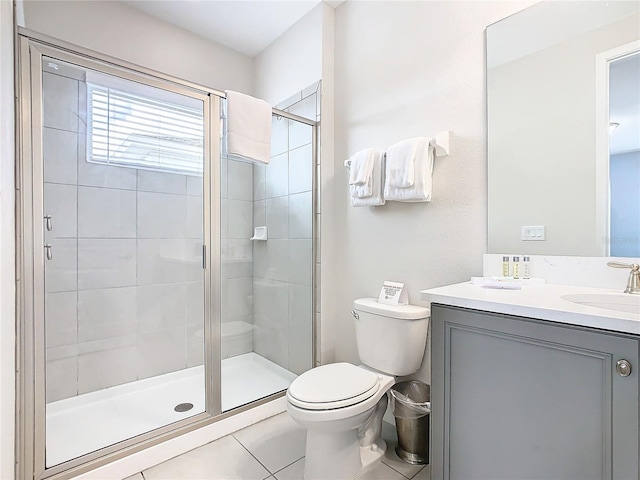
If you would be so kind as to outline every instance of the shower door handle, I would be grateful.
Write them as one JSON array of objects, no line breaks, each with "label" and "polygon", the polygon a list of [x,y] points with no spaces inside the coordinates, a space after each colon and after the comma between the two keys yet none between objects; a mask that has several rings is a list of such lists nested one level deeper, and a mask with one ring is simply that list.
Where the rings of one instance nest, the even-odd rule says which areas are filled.
[{"label": "shower door handle", "polygon": [[44,215],[45,222],[45,226],[47,231],[52,231],[52,216],[50,215],[46,215],[45,217]]},{"label": "shower door handle", "polygon": [[52,260],[53,257],[52,252],[52,245],[50,244],[46,244],[44,245],[45,251],[45,253],[47,260]]}]

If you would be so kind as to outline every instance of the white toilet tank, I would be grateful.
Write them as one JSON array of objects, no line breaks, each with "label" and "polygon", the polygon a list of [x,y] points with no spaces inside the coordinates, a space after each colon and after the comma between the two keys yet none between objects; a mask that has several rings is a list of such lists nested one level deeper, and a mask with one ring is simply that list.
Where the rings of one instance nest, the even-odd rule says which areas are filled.
[{"label": "white toilet tank", "polygon": [[425,352],[430,309],[413,305],[390,305],[380,304],[376,298],[362,298],[354,301],[353,312],[355,319],[357,344],[359,356],[362,363],[379,371],[396,376],[408,375],[417,371],[420,367]]}]

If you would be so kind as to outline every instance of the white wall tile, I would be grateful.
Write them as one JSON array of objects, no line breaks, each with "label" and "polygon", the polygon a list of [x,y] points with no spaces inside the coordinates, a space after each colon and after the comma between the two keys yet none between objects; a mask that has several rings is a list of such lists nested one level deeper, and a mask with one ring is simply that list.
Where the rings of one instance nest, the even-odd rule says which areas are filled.
[{"label": "white wall tile", "polygon": [[204,327],[201,323],[200,325],[187,325],[186,336],[187,334],[187,353],[186,351],[187,359],[187,368],[204,364]]},{"label": "white wall tile", "polygon": [[289,177],[289,193],[296,193],[308,191],[312,190],[312,170],[314,167],[312,157],[312,147],[310,144],[296,149],[289,152],[289,169],[288,173]]},{"label": "white wall tile", "polygon": [[287,326],[282,324],[269,324],[262,322],[256,322],[253,344],[255,353],[256,353],[281,366],[288,369],[288,339]]},{"label": "white wall tile", "polygon": [[266,170],[267,166],[263,164],[253,164],[253,197],[254,201],[264,199],[266,194]]},{"label": "white wall tile", "polygon": [[289,264],[289,240],[282,240],[275,239],[254,244],[254,275],[257,279],[262,277],[282,281],[289,281],[289,269],[291,268]]},{"label": "white wall tile", "polygon": [[193,196],[197,196],[202,197],[203,195],[203,176],[186,176],[186,191],[187,195]]},{"label": "white wall tile", "polygon": [[[301,94],[303,99],[316,94],[319,88],[319,85],[320,81],[317,81],[302,90]],[[314,101],[316,100],[314,96]]]},{"label": "white wall tile", "polygon": [[78,292],[78,342],[87,342],[132,334],[136,332],[137,315],[136,302],[136,287],[125,287],[123,288],[115,288],[88,290],[82,290]]},{"label": "white wall tile", "polygon": [[88,114],[88,100],[87,98],[88,90],[86,82],[86,74],[84,70],[78,69],[69,77],[78,79],[78,133],[85,135],[87,134]]},{"label": "white wall tile", "polygon": [[261,226],[266,226],[266,200],[253,201],[253,221],[254,227]]},{"label": "white wall tile", "polygon": [[223,323],[223,331],[220,348],[221,348],[221,355],[223,359],[240,355],[254,351],[253,344],[253,333],[252,331],[241,333],[231,332],[233,333],[225,333],[224,329],[225,323]]},{"label": "white wall tile", "polygon": [[242,277],[228,279],[224,300],[225,302],[226,319],[249,315],[253,314],[253,281],[252,277]]},{"label": "white wall tile", "polygon": [[136,285],[136,240],[122,239],[78,239],[78,290],[131,286]]},{"label": "white wall tile", "polygon": [[186,176],[177,174],[142,170],[137,170],[137,190],[140,191],[162,193],[169,193],[185,195],[186,193],[186,185],[187,183]]},{"label": "white wall tile", "polygon": [[289,208],[288,237],[294,239],[308,239],[312,238],[312,225],[313,221],[312,202],[312,191],[302,193],[289,195]]},{"label": "white wall tile", "polygon": [[[77,381],[78,371],[78,362],[76,353],[74,351],[68,356],[51,359],[47,358],[46,365],[46,402],[48,403],[71,397],[76,396],[78,392],[78,385]],[[47,350],[47,357],[49,357],[51,350]]]},{"label": "white wall tile", "polygon": [[282,110],[286,110],[292,105],[298,102],[302,99],[302,92],[298,92],[281,102],[277,104],[276,108]]},{"label": "white wall tile", "polygon": [[45,322],[46,348],[50,348],[73,344],[77,343],[77,292],[71,291],[72,292],[48,293],[45,294]]},{"label": "white wall tile", "polygon": [[251,240],[239,239],[229,239],[227,242],[227,255],[222,259],[226,270],[226,274],[224,278],[251,277],[253,274],[253,243]]},{"label": "white wall tile", "polygon": [[251,201],[237,200],[233,200],[229,199],[227,204],[228,208],[228,215],[227,220],[228,224],[227,228],[228,238],[243,239],[249,239],[253,234],[253,221],[252,217],[253,213],[253,205]]},{"label": "white wall tile", "polygon": [[137,316],[138,332],[143,332],[159,330],[185,325],[186,321],[187,293],[187,285],[182,284],[149,285],[137,287]]},{"label": "white wall tile", "polygon": [[288,149],[288,120],[285,118],[279,118],[276,116],[272,116],[271,145],[271,157],[285,153]]},{"label": "white wall tile", "polygon": [[44,215],[52,215],[52,232],[45,231],[46,238],[75,238],[77,235],[77,205],[78,201],[77,194],[77,187],[73,185],[68,185],[44,183]]},{"label": "white wall tile", "polygon": [[270,198],[289,194],[288,181],[288,154],[285,153],[280,155],[272,157],[270,162],[266,167],[266,198]]},{"label": "white wall tile", "polygon": [[88,162],[87,160],[86,141],[86,135],[79,134],[78,137],[78,185],[135,190],[137,182],[137,170],[133,168],[127,168]]},{"label": "white wall tile", "polygon": [[288,340],[288,369],[296,374],[300,374],[313,367],[312,348],[312,344],[313,340],[312,335],[313,312],[312,305],[312,286],[289,284],[289,317]]},{"label": "white wall tile", "polygon": [[[290,150],[312,143],[312,126],[301,122],[290,120],[289,123],[289,148]],[[300,102],[301,103],[308,102],[313,104],[313,108],[315,109],[315,102],[309,102],[311,97]],[[311,119],[315,122],[315,114]]]},{"label": "white wall tile", "polygon": [[253,164],[251,163],[233,160],[229,160],[228,171],[228,198],[233,199],[253,201]]},{"label": "white wall tile", "polygon": [[59,183],[73,185],[77,184],[77,152],[78,142],[76,133],[44,127],[43,132],[44,182]]},{"label": "white wall tile", "polygon": [[202,197],[190,196],[186,196],[186,237],[194,239],[202,239],[204,230],[203,199]]},{"label": "white wall tile", "polygon": [[78,190],[78,234],[80,238],[136,238],[136,195],[135,191],[80,186]]},{"label": "white wall tile", "polygon": [[269,239],[284,239],[288,238],[289,230],[288,224],[289,218],[288,196],[270,198],[266,200],[266,224],[268,228],[268,235]]},{"label": "white wall tile", "polygon": [[[228,239],[228,228],[229,220],[228,222],[229,214],[229,200],[223,198],[220,202],[220,239]],[[215,232],[215,225],[213,225],[214,230]]]},{"label": "white wall tile", "polygon": [[202,260],[202,242],[186,239],[138,239],[137,244],[137,279],[138,285],[147,285],[169,283],[180,283],[186,281],[199,281],[203,279]]},{"label": "white wall tile", "polygon": [[[301,101],[297,102],[289,107],[288,111],[293,114],[306,118],[310,120],[315,121],[317,115],[316,108],[316,97],[310,93],[310,89],[302,94],[303,98]],[[291,121],[294,123],[300,124],[300,122]],[[290,145],[291,148],[296,148],[294,147]],[[290,124],[290,128],[292,127]]]},{"label": "white wall tile", "polygon": [[186,368],[186,328],[183,326],[157,331],[138,333],[138,378],[146,378]]},{"label": "white wall tile", "polygon": [[44,111],[43,124],[46,127],[50,127],[74,132],[78,132],[78,81],[50,73],[43,72],[43,107]]},{"label": "white wall tile", "polygon": [[77,240],[75,239],[55,239],[51,242],[53,259],[51,260],[45,260],[45,292],[54,292],[73,291],[77,289],[77,281],[78,277],[77,266]]},{"label": "white wall tile", "polygon": [[312,240],[289,240],[288,251],[288,263],[291,265],[289,273],[289,282],[306,285],[311,285],[312,277],[312,265],[313,261],[312,254]]},{"label": "white wall tile", "polygon": [[187,197],[184,195],[178,195],[157,193],[137,192],[138,207],[137,212],[137,233],[139,239],[154,238],[183,238],[187,236],[187,218],[186,205]]},{"label": "white wall tile", "polygon": [[78,358],[78,393],[81,394],[137,380],[136,363],[136,354],[135,335],[131,338],[127,337],[118,345],[105,345],[103,349],[81,353]]},{"label": "white wall tile", "polygon": [[204,281],[192,282],[186,283],[187,304],[186,307],[186,321],[188,325],[202,327],[204,323]]},{"label": "white wall tile", "polygon": [[220,163],[220,197],[224,199],[228,198],[228,176],[229,160],[226,158],[221,158]]},{"label": "white wall tile", "polygon": [[289,293],[289,283],[267,279],[255,279],[253,286],[253,295],[255,320],[256,324],[267,325],[281,324],[288,325]]}]

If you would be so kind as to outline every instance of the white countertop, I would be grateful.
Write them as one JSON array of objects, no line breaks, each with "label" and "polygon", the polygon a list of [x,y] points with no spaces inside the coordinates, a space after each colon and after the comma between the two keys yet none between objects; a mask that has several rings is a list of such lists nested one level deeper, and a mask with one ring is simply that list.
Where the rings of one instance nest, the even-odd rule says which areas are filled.
[{"label": "white countertop", "polygon": [[[640,335],[640,315],[636,313],[623,312],[577,304],[561,298],[562,295],[578,294],[628,295],[616,290],[547,284],[538,286],[524,285],[521,290],[490,289],[467,282],[421,291],[421,299],[428,302],[512,315],[552,321],[567,324]],[[640,305],[640,295],[632,295],[637,299]]]}]

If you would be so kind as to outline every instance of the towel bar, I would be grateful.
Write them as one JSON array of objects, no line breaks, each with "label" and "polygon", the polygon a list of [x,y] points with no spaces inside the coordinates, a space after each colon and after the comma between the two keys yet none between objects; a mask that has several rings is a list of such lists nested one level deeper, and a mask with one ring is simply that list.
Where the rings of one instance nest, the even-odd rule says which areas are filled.
[{"label": "towel bar", "polygon": [[[441,157],[448,156],[450,151],[450,131],[444,131],[436,134],[432,140],[431,138],[430,144],[434,149],[435,157]],[[351,163],[352,162],[348,159],[344,161],[345,167],[349,168]]]}]

